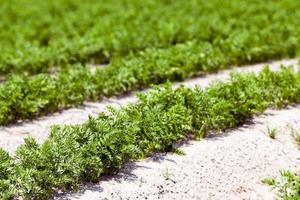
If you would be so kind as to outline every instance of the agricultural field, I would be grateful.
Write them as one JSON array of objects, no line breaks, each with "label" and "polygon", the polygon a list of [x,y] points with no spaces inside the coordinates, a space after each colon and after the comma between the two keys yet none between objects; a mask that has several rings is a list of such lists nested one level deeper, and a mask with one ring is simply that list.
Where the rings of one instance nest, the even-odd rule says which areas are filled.
[{"label": "agricultural field", "polygon": [[0,199],[226,199],[300,199],[300,64],[298,59],[300,54],[300,1],[292,0],[233,0],[229,1],[217,0],[143,0],[85,0],[0,0],[0,191]]}]

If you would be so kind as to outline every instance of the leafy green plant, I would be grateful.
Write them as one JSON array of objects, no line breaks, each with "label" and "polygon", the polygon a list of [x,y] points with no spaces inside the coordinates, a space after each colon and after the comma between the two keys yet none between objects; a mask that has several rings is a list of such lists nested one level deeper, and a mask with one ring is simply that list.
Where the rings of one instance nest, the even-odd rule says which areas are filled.
[{"label": "leafy green plant", "polygon": [[9,199],[13,197],[13,188],[11,185],[11,183],[9,177],[12,172],[13,166],[13,162],[12,158],[8,155],[8,153],[1,149],[0,150],[0,198],[3,199]]}]

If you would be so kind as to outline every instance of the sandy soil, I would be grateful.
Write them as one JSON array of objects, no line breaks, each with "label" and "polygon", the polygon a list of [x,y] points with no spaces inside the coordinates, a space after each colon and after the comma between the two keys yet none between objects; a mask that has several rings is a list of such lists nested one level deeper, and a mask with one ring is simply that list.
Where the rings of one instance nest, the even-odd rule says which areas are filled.
[{"label": "sandy soil", "polygon": [[[107,105],[111,105],[116,106],[124,105],[130,102],[135,102],[136,98],[132,94],[119,98],[115,97],[115,98],[106,99],[100,102],[86,102],[81,106],[76,108],[68,109],[53,114],[48,116],[42,117],[36,120],[23,122],[24,123],[14,124],[6,127],[0,126],[0,147],[8,151],[13,154],[18,146],[23,143],[25,137],[30,136],[36,138],[38,142],[42,142],[48,135],[51,126],[55,124],[74,124],[83,123],[87,119],[89,115],[93,116],[97,116],[98,112],[105,111]],[[227,70],[220,71],[219,73],[207,75],[207,76],[189,79],[182,83],[178,83],[174,83],[174,88],[180,84],[185,85],[189,87],[194,87],[197,85],[203,87],[207,86],[210,83],[215,80],[222,80],[226,79],[231,72],[257,72],[261,70],[263,66],[269,64],[272,70],[278,70],[281,64],[288,65],[294,65],[298,63],[297,59],[286,60],[241,67],[232,68]]]},{"label": "sandy soil", "polygon": [[[261,180],[268,177],[279,177],[279,170],[286,169],[300,171],[300,152],[296,144],[292,135],[291,127],[300,130],[300,106],[281,110],[268,110],[264,115],[254,118],[253,123],[227,132],[222,134],[213,134],[209,137],[200,141],[191,141],[180,148],[187,154],[182,156],[170,153],[166,154],[155,154],[144,160],[127,163],[123,169],[116,175],[103,177],[98,184],[82,186],[79,192],[71,194],[57,196],[53,199],[79,199],[83,200],[98,199],[112,199],[116,200],[120,199],[162,199],[166,200],[173,199],[213,199],[218,200],[251,199],[255,200],[259,199],[263,200],[274,199],[277,193],[272,188],[261,183]],[[271,139],[268,135],[268,128],[276,128],[276,139]]]}]

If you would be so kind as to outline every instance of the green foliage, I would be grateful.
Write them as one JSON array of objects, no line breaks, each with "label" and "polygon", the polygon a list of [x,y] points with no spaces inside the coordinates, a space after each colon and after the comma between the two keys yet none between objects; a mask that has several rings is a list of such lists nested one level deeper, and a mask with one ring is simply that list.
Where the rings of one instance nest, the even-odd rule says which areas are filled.
[{"label": "green foliage", "polygon": [[267,130],[268,128],[268,134],[271,139],[275,139],[277,134],[277,129],[276,128],[272,128],[268,127]]},{"label": "green foliage", "polygon": [[279,198],[285,200],[298,200],[300,197],[300,176],[294,174],[289,171],[281,171],[281,179],[279,180],[273,180],[272,182],[272,186],[278,189],[279,194],[278,195]]},{"label": "green foliage", "polygon": [[0,199],[9,199],[13,197],[13,190],[9,176],[11,175],[13,166],[13,162],[12,158],[8,155],[8,153],[1,149],[0,150]]},{"label": "green foliage", "polygon": [[[177,0],[112,0],[108,1],[102,0],[88,0],[83,3],[79,0],[58,0],[54,1],[48,0],[12,0],[8,1],[2,0],[0,11],[1,18],[0,25],[0,46],[1,50],[0,59],[0,74],[19,73],[32,74],[51,71],[51,68],[79,62],[92,62],[96,63],[107,62],[150,47],[159,48],[166,48],[173,45],[190,41],[207,42],[215,47],[220,45],[226,48],[216,52],[206,51],[217,55],[221,52],[230,52],[234,58],[232,65],[242,60],[257,62],[263,59],[278,58],[284,55],[293,55],[298,52],[300,11],[299,10],[300,2],[293,0],[270,1],[251,0],[233,0],[224,2],[220,0],[191,0],[187,1]],[[210,60],[208,64],[216,64],[219,60]]]},{"label": "green foliage", "polygon": [[262,183],[266,184],[270,186],[274,186],[276,182],[275,183],[275,179],[270,178],[266,178],[262,180]]},{"label": "green foliage", "polygon": [[91,75],[86,68],[78,67],[61,71],[57,77],[55,77],[45,74],[40,74],[33,77],[29,77],[18,75],[10,77],[7,81],[0,85],[0,124],[5,124],[16,121],[19,119],[28,119],[56,111],[61,108],[78,105],[82,103],[87,97],[91,96],[92,91],[94,90],[93,85],[89,85],[91,77]]},{"label": "green foliage", "polygon": [[53,192],[58,189],[65,190],[76,190],[81,182],[88,181],[96,182],[102,174],[111,173],[120,168],[127,160],[143,158],[153,151],[165,151],[172,150],[172,145],[177,141],[184,139],[190,134],[205,136],[208,132],[223,130],[245,123],[254,114],[259,113],[271,106],[280,107],[300,101],[300,73],[293,72],[292,68],[283,68],[277,72],[273,72],[266,68],[258,75],[250,74],[233,74],[228,82],[218,82],[203,90],[198,88],[192,89],[181,87],[173,90],[170,83],[162,87],[157,87],[148,93],[138,95],[139,99],[136,104],[131,104],[120,109],[112,109],[107,113],[102,113],[96,118],[90,117],[88,121],[82,125],[53,126],[48,138],[41,146],[32,138],[26,139],[25,144],[19,147],[14,158],[10,158],[7,153],[1,151],[0,168],[1,166],[0,189],[7,199],[13,196],[20,196],[26,199],[44,199],[50,197]]}]

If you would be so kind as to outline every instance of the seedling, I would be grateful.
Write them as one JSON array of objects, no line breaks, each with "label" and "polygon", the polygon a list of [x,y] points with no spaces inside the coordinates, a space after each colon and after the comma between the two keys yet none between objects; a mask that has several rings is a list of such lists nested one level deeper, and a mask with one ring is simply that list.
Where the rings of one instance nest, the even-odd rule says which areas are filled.
[{"label": "seedling", "polygon": [[275,139],[277,134],[277,129],[276,128],[272,128],[268,127],[268,134],[271,139]]},{"label": "seedling", "polygon": [[298,146],[300,147],[300,131],[296,129],[293,125],[289,124],[288,125],[289,130],[290,128],[291,133],[295,140]]},{"label": "seedling", "polygon": [[[175,175],[169,172],[169,170],[167,166],[166,164],[165,169],[163,173],[163,178],[164,176],[165,180],[169,180],[175,183],[176,182],[173,180],[175,178]],[[173,177],[173,179],[171,178]]]}]

